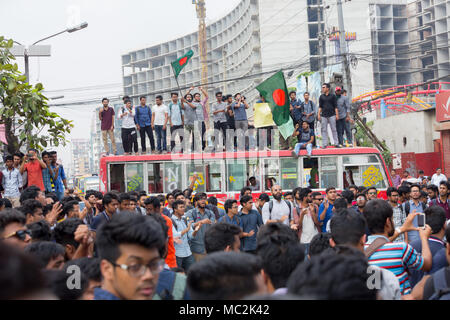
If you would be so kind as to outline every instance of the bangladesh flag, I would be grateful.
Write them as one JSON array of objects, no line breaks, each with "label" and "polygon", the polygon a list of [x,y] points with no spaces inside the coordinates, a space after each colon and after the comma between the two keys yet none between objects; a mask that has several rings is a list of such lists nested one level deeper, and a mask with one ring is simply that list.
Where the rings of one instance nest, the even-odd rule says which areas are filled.
[{"label": "bangladesh flag", "polygon": [[293,122],[290,116],[290,103],[285,79],[282,71],[280,71],[275,74],[257,86],[256,88],[264,98],[264,99],[269,105],[271,109],[273,119],[285,140],[294,132]]},{"label": "bangladesh flag", "polygon": [[194,54],[192,50],[189,50],[185,55],[175,61],[174,60],[171,64],[175,75],[175,78],[177,78],[179,74],[182,70],[187,64],[190,59],[193,55]]}]

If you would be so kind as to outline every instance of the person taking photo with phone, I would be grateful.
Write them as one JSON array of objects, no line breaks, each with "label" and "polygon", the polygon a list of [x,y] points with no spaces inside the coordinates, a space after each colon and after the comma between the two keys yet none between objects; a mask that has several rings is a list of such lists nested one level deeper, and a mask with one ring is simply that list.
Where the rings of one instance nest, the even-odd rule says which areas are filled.
[{"label": "person taking photo with phone", "polygon": [[40,159],[38,157],[38,151],[35,149],[29,149],[27,155],[24,156],[23,161],[21,165],[19,170],[22,175],[26,170],[28,178],[28,186],[34,185],[38,187],[41,191],[45,191],[44,183],[43,182],[42,169],[46,169],[47,165]]}]

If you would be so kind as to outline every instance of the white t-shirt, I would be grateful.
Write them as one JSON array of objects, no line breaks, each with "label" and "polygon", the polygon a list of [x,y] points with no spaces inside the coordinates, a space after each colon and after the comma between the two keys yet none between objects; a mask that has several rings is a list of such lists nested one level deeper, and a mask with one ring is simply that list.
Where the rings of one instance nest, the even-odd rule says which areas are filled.
[{"label": "white t-shirt", "polygon": [[155,116],[154,125],[161,125],[161,126],[165,124],[165,114],[168,114],[168,108],[166,105],[162,104],[160,106],[156,105],[155,104],[152,108],[152,113]]},{"label": "white t-shirt", "polygon": [[447,179],[445,175],[441,173],[442,174],[438,175],[436,174],[437,173],[433,174],[431,181],[431,184],[433,184],[437,186],[438,188],[441,181],[447,181]]},{"label": "white t-shirt", "polygon": [[[122,121],[122,128],[128,129],[135,128],[134,118],[135,114],[134,108],[132,105],[131,109],[131,113],[126,107],[124,107],[119,110],[118,119],[121,119]],[[123,117],[121,116],[124,114],[125,114]]]},{"label": "white t-shirt", "polygon": [[302,229],[302,231],[300,241],[302,243],[310,243],[312,239],[318,232],[312,217],[310,214],[305,214],[303,218]]}]

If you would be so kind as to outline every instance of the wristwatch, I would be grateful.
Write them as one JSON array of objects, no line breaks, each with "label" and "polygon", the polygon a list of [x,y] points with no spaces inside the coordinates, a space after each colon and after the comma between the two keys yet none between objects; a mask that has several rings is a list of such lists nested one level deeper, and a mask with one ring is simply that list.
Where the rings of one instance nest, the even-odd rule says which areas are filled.
[{"label": "wristwatch", "polygon": [[398,234],[402,234],[403,233],[400,227],[396,227],[398,228],[395,228],[395,230]]}]

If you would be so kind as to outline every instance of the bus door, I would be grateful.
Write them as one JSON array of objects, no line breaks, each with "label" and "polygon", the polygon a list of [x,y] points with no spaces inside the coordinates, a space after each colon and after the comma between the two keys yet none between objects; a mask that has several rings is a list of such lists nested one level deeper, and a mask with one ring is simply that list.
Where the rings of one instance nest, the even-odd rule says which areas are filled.
[{"label": "bus door", "polygon": [[359,186],[370,187],[374,187],[378,189],[383,189],[387,188],[387,178],[382,165],[379,159],[376,155],[349,155],[342,157],[343,165],[344,169],[342,175],[344,188],[348,188],[352,184]]},{"label": "bus door", "polygon": [[300,178],[299,171],[300,173],[299,160],[292,158],[269,158],[263,160],[263,168],[264,192],[270,192],[272,186],[276,184],[280,185],[283,191],[291,191],[300,185]]},{"label": "bus door", "polygon": [[111,163],[107,165],[109,165],[108,174],[108,191],[115,190],[119,192],[125,192],[125,164],[115,163]]},{"label": "bus door", "polygon": [[341,166],[340,163],[340,158],[336,156],[322,156],[318,157],[303,158],[303,168],[302,187],[309,187],[312,189],[325,189],[329,187],[342,188],[342,182],[338,179]]}]

